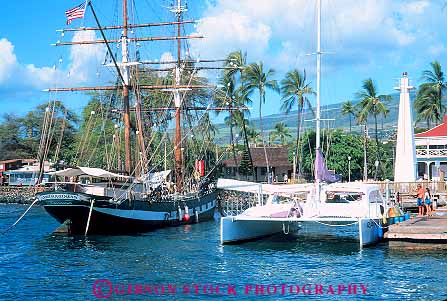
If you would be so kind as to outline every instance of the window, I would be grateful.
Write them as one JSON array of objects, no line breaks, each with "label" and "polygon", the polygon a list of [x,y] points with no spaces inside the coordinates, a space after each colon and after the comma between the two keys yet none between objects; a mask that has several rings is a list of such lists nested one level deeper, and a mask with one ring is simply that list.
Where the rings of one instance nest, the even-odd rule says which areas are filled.
[{"label": "window", "polygon": [[382,203],[382,198],[379,191],[377,189],[376,191],[372,191],[370,194],[370,195],[369,199],[370,203]]},{"label": "window", "polygon": [[361,201],[362,196],[363,194],[362,193],[354,192],[341,192],[327,191],[326,194],[326,203],[349,203]]},{"label": "window", "polygon": [[266,167],[262,167],[260,168],[261,176],[266,175],[267,171],[267,168]]}]

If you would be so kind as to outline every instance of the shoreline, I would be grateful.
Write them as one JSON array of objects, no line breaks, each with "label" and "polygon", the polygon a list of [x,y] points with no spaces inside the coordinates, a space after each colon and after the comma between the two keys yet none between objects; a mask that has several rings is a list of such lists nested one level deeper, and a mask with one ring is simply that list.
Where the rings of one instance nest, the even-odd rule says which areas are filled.
[{"label": "shoreline", "polygon": [[0,186],[0,204],[31,204],[35,197],[34,187],[20,187],[4,186]]}]

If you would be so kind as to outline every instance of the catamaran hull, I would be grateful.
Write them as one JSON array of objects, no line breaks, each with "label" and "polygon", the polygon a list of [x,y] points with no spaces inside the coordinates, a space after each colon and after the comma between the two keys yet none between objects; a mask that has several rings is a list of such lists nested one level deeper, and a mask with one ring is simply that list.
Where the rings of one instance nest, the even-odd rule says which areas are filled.
[{"label": "catamaran hull", "polygon": [[331,238],[336,240],[343,239],[357,241],[360,246],[369,246],[378,243],[383,237],[383,232],[381,228],[381,219],[376,219],[362,218],[355,221],[306,221],[300,222],[300,229],[299,236],[306,237],[316,238],[320,240],[327,238],[330,240]]},{"label": "catamaran hull", "polygon": [[221,244],[240,243],[245,241],[259,239],[279,233],[285,233],[283,234],[293,233],[303,237],[308,236],[323,239],[327,237],[340,238],[348,238],[357,240],[362,247],[375,244],[381,240],[383,236],[381,229],[381,220],[368,218],[342,221],[344,220],[335,221],[320,219],[283,219],[261,218],[239,219],[237,217],[225,217],[221,218]]},{"label": "catamaran hull", "polygon": [[[76,193],[62,193],[49,192],[36,195],[46,211],[59,222],[67,224],[69,234],[85,234],[88,226],[88,234],[125,234],[142,233],[165,227],[184,225],[213,219],[216,203],[215,193],[213,192],[199,198],[190,198],[175,202],[173,201],[164,201],[150,203],[141,201],[126,201],[127,204],[113,205],[107,200],[101,199],[95,199],[88,195]],[[184,208],[188,207],[187,217]],[[91,201],[93,199],[93,206]]]},{"label": "catamaran hull", "polygon": [[281,222],[276,221],[254,220],[237,220],[232,217],[221,217],[221,244],[232,244],[241,243],[241,242],[259,239],[281,233],[287,234],[296,232],[299,228],[297,223]]}]

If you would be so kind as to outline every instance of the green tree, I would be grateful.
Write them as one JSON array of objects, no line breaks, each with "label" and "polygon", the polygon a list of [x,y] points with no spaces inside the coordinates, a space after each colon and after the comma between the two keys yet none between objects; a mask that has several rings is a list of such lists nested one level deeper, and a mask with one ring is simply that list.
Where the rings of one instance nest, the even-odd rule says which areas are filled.
[{"label": "green tree", "polygon": [[249,149],[245,148],[244,149],[242,155],[241,161],[239,167],[239,173],[242,175],[246,176],[246,177],[252,174],[253,167],[251,162],[249,153]]},{"label": "green tree", "polygon": [[309,95],[316,94],[310,86],[310,83],[306,81],[306,74],[305,69],[302,73],[295,69],[294,70],[287,72],[285,78],[281,82],[281,87],[282,101],[281,110],[288,114],[295,105],[297,106],[297,135],[295,151],[296,157],[296,162],[298,162],[298,173],[301,173],[301,158],[299,149],[301,134],[301,126],[306,105],[312,111],[312,106],[310,100],[306,97]]},{"label": "green tree", "polygon": [[[363,161],[363,139],[361,135],[355,134],[348,134],[339,129],[333,130],[325,130],[325,135],[330,135],[332,141],[326,158],[326,162],[328,169],[333,170],[338,174],[342,174],[344,179],[347,180],[350,166],[351,177],[351,181],[362,179]],[[315,131],[308,131],[303,134],[303,140],[309,141],[303,147],[303,173],[311,181],[314,165],[315,153]],[[385,178],[391,178],[393,174],[393,163],[392,152],[393,146],[390,144],[383,149],[382,154],[381,175]],[[367,159],[370,167],[374,166],[375,157],[370,155]],[[368,147],[372,152],[375,152],[375,142],[369,140]],[[348,157],[352,157],[349,165]],[[373,170],[368,171],[373,173]]]},{"label": "green tree", "polygon": [[[243,74],[243,71],[246,66],[246,53],[243,54],[241,50],[230,53],[227,57],[226,67],[229,68],[223,73],[227,76],[230,76],[237,83],[239,83],[237,90],[238,98],[240,98],[238,101],[239,105],[245,106],[247,104],[251,104],[252,102],[248,95],[249,94],[247,89],[244,85],[242,78]],[[249,114],[249,110],[239,110],[234,112],[233,116],[234,115],[236,119],[236,123],[240,125],[242,129],[244,140],[246,150],[249,150],[249,143],[246,128],[247,123],[246,118]],[[250,162],[250,166],[253,166],[252,158],[251,153],[247,151],[249,158]],[[253,167],[252,172],[253,177],[255,177],[255,172]]]},{"label": "green tree", "polygon": [[271,137],[273,142],[276,138],[279,138],[282,146],[287,144],[288,137],[289,138],[291,137],[291,135],[288,128],[286,127],[285,123],[281,122],[276,124],[275,123],[274,131],[271,132]]},{"label": "green tree", "polygon": [[31,149],[30,147],[23,143],[21,132],[21,125],[19,121],[20,119],[16,116],[12,114],[4,114],[2,117],[2,122],[0,125],[0,160],[4,160],[20,158],[30,158],[35,157],[35,150]]},{"label": "green tree", "polygon": [[262,104],[265,103],[265,95],[266,89],[269,89],[279,93],[280,89],[276,80],[272,79],[275,73],[273,69],[269,69],[266,71],[264,71],[263,63],[261,62],[259,63],[253,63],[244,68],[243,73],[243,78],[244,86],[249,94],[257,90],[259,95],[259,115],[261,135],[262,141],[264,146],[264,150],[265,158],[267,166],[267,172],[269,172],[269,164],[267,154],[265,147],[265,139],[263,126],[262,119]]},{"label": "green tree", "polygon": [[[380,164],[380,151],[378,135],[377,122],[377,116],[380,114],[386,115],[389,111],[387,108],[387,104],[390,102],[391,98],[389,95],[378,95],[377,88],[375,84],[371,78],[370,78],[363,81],[362,88],[358,93],[357,91],[357,96],[360,101],[359,122],[367,121],[369,115],[372,114],[374,118],[375,130],[376,152],[376,159]],[[378,167],[377,165],[374,178],[377,179]]]},{"label": "green tree", "polygon": [[446,105],[443,103],[444,93],[447,88],[447,83],[439,61],[434,61],[430,63],[432,70],[427,70],[423,71],[422,78],[425,82],[419,86],[416,100],[414,105],[417,115],[416,122],[423,120],[427,121],[427,126],[430,127],[430,123],[433,122],[438,125],[446,111]]},{"label": "green tree", "polygon": [[349,119],[349,133],[352,133],[352,119],[353,115],[355,117],[357,113],[356,109],[352,102],[348,100],[349,101],[344,102],[342,108],[342,112],[341,110],[342,115],[348,115]]}]

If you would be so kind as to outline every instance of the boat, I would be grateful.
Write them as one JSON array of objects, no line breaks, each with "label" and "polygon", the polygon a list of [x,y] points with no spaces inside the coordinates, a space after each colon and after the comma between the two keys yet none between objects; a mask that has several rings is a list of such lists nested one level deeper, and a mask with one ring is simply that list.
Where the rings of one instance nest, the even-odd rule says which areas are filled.
[{"label": "boat", "polygon": [[[385,203],[380,192],[379,186],[366,183],[335,183],[339,180],[327,170],[320,147],[320,119],[321,43],[321,0],[317,0],[318,25],[317,36],[317,80],[316,103],[316,135],[315,182],[311,184],[277,185],[249,183],[232,180],[219,179],[217,185],[218,189],[256,193],[259,199],[256,206],[249,208],[242,213],[234,216],[226,216],[221,218],[221,244],[238,243],[249,240],[253,240],[277,234],[313,235],[320,239],[326,238],[327,236],[352,238],[358,241],[361,247],[373,244],[379,241],[383,235],[382,226],[382,218],[385,211]],[[261,195],[265,194],[269,196],[265,204]],[[301,194],[301,198],[297,198],[297,194]]]},{"label": "boat", "polygon": [[234,180],[219,179],[217,185],[219,189],[256,193],[261,195],[265,194],[269,196],[265,203],[249,208],[239,215],[221,217],[221,244],[239,243],[262,238],[277,234],[307,236],[317,238],[327,237],[342,238],[359,241],[360,246],[372,245],[380,240],[383,235],[382,230],[382,220],[384,212],[384,201],[380,192],[380,188],[377,184],[354,183],[335,183],[323,185],[320,194],[320,199],[315,196],[316,189],[314,184],[284,184],[276,185],[262,184],[249,186],[246,182]]},{"label": "boat", "polygon": [[[202,61],[182,57],[185,40],[203,37],[195,35],[186,36],[181,34],[184,24],[193,24],[194,21],[182,19],[187,7],[179,0],[169,9],[176,19],[171,22],[132,24],[128,23],[128,0],[122,0],[123,21],[123,25],[101,26],[91,2],[87,1],[74,9],[67,11],[67,23],[84,16],[86,9],[90,8],[96,22],[96,27],[67,28],[59,30],[63,35],[70,32],[87,31],[101,32],[102,39],[94,40],[63,42],[58,41],[55,46],[74,45],[106,44],[110,64],[106,64],[117,74],[116,86],[76,87],[59,87],[47,89],[51,93],[59,93],[70,91],[98,91],[106,93],[120,93],[124,104],[121,110],[114,108],[114,112],[120,112],[123,117],[125,162],[113,170],[109,168],[84,166],[80,165],[68,166],[51,174],[55,179],[51,189],[36,194],[38,201],[49,214],[65,227],[70,234],[112,234],[141,233],[164,227],[195,223],[213,219],[216,203],[216,195],[215,186],[212,182],[213,167],[205,174],[204,158],[197,158],[194,172],[187,181],[182,151],[184,147],[183,140],[191,134],[182,129],[182,115],[190,111],[203,111],[222,110],[226,108],[193,107],[184,100],[188,91],[211,88],[211,85],[194,82],[184,76],[200,70],[215,67],[197,66]],[[163,144],[162,140],[155,150],[149,150],[143,138],[143,128],[141,117],[144,110],[155,112],[173,112],[175,116],[175,137],[172,149],[174,165],[173,171],[166,169],[166,139],[164,143],[165,160],[164,169],[159,166],[152,166],[151,156]],[[138,49],[140,42],[170,40],[176,43],[177,59],[168,62],[156,61],[140,61],[139,49],[130,55],[130,49]],[[155,91],[169,96],[173,102],[164,106],[145,108],[141,101],[142,91]],[[175,36],[153,37],[136,37],[133,29],[138,28],[159,27],[168,26],[175,28]],[[148,71],[171,74],[167,85],[163,83],[150,85],[139,83],[138,78]],[[110,48],[110,44],[118,44],[121,49],[121,63]],[[119,30],[121,35],[121,39],[107,39],[105,32]],[[134,161],[131,138],[134,133],[137,150]],[[135,119],[136,131],[132,133],[131,116]],[[40,162],[44,162],[45,153],[39,153]],[[160,68],[147,67],[155,64],[163,65]],[[223,60],[206,60],[205,62],[217,62]],[[44,141],[44,145],[50,145],[49,141]],[[165,132],[169,130],[166,125]]]}]

